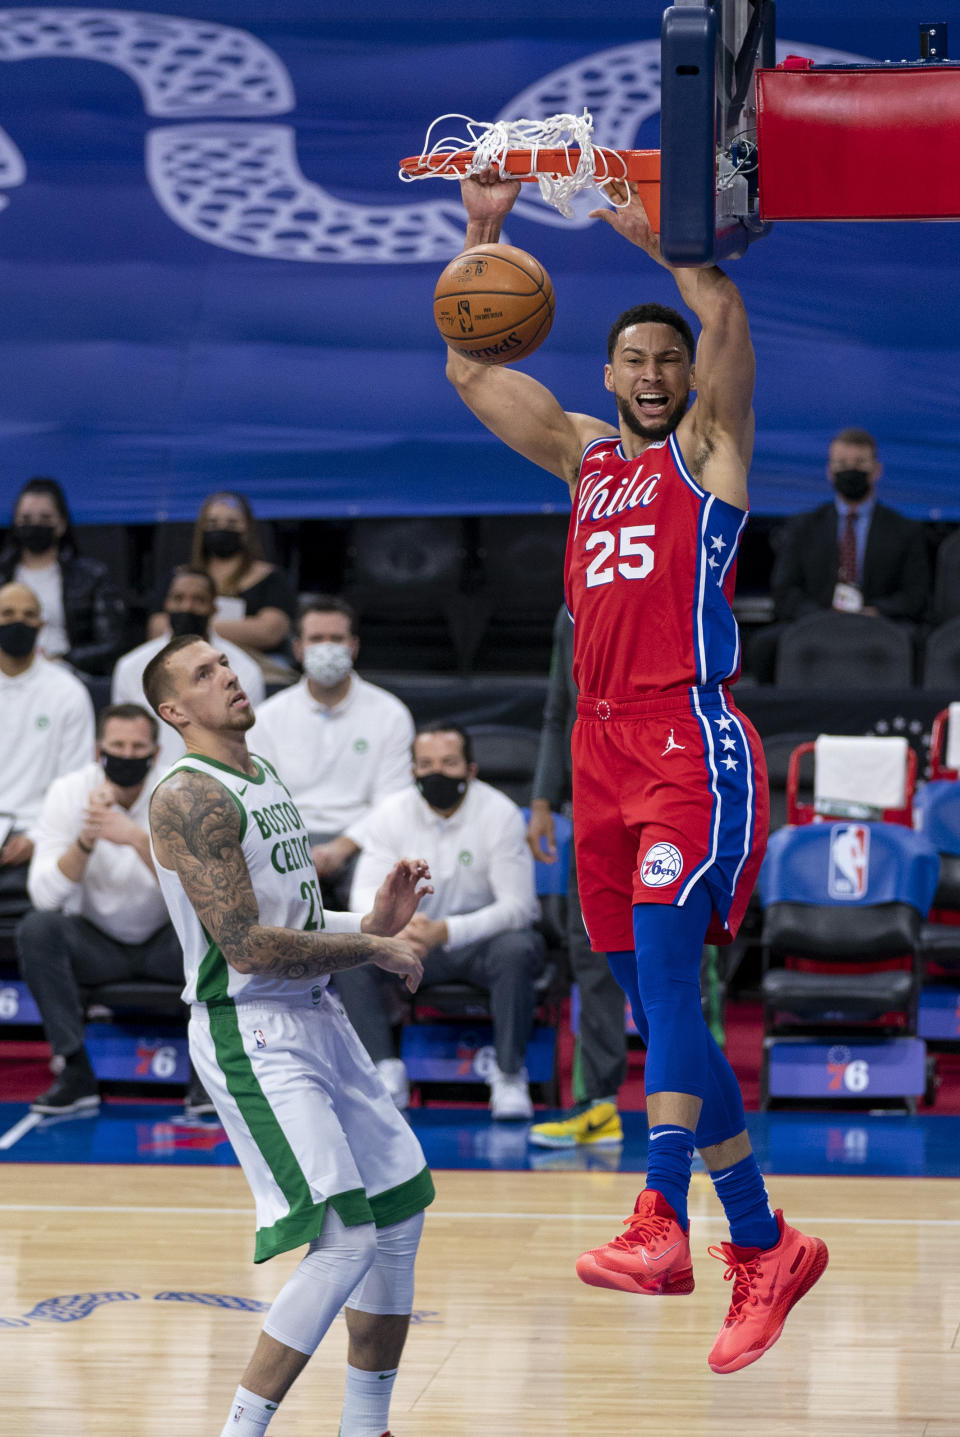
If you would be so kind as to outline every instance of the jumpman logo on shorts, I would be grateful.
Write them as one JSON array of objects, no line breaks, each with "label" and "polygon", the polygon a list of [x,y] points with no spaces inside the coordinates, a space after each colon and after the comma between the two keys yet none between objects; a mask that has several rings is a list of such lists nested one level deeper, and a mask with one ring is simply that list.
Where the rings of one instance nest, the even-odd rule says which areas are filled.
[{"label": "jumpman logo on shorts", "polygon": [[674,729],[671,728],[666,746],[661,756],[666,756],[670,751],[677,750],[685,751],[685,746],[675,742],[674,735]]}]

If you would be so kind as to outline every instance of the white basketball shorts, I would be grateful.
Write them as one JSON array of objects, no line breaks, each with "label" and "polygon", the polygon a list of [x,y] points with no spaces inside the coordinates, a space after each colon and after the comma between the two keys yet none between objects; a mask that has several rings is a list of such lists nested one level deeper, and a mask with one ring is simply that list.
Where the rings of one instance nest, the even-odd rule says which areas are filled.
[{"label": "white basketball shorts", "polygon": [[420,1144],[395,1105],[336,997],[319,987],[292,1003],[233,1002],[193,1005],[189,1027],[190,1052],[196,1071],[213,1103],[256,1200],[255,1263],[307,1243],[320,1234],[328,1202],[347,1227],[373,1221],[379,1227],[391,1226],[428,1206],[435,1192]]}]

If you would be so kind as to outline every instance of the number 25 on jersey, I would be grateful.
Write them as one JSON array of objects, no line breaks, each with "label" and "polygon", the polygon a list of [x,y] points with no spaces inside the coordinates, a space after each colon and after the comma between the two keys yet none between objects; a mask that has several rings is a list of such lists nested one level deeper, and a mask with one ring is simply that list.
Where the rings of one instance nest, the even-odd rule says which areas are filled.
[{"label": "number 25 on jersey", "polygon": [[654,552],[645,539],[654,536],[655,525],[623,527],[617,531],[596,531],[589,536],[584,546],[586,551],[598,550],[587,567],[585,581],[587,589],[614,582],[615,570],[625,579],[632,580],[647,578],[654,566]]}]

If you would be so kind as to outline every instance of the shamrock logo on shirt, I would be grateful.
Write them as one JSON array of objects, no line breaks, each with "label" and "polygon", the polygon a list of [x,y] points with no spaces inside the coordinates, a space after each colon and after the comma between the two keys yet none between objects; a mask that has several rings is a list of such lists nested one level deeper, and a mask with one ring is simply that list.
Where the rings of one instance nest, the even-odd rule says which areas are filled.
[{"label": "shamrock logo on shirt", "polygon": [[369,748],[369,744],[367,740],[361,737],[361,738],[356,739],[353,745],[354,751],[361,754],[366,752]]},{"label": "shamrock logo on shirt", "polygon": [[468,850],[462,850],[458,856],[458,860],[462,866],[469,866],[473,860],[473,854]]},{"label": "shamrock logo on shirt", "polygon": [[49,717],[45,715],[39,715],[36,720],[36,729],[43,730],[49,727],[51,722]]}]

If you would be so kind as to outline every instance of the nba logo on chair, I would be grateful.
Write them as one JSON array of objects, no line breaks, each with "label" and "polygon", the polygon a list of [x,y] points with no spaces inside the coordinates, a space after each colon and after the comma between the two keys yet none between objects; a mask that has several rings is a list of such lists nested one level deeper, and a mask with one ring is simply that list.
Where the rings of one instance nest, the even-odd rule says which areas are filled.
[{"label": "nba logo on chair", "polygon": [[861,824],[835,825],[831,832],[828,889],[831,898],[856,900],[865,896],[869,879],[869,828]]}]

